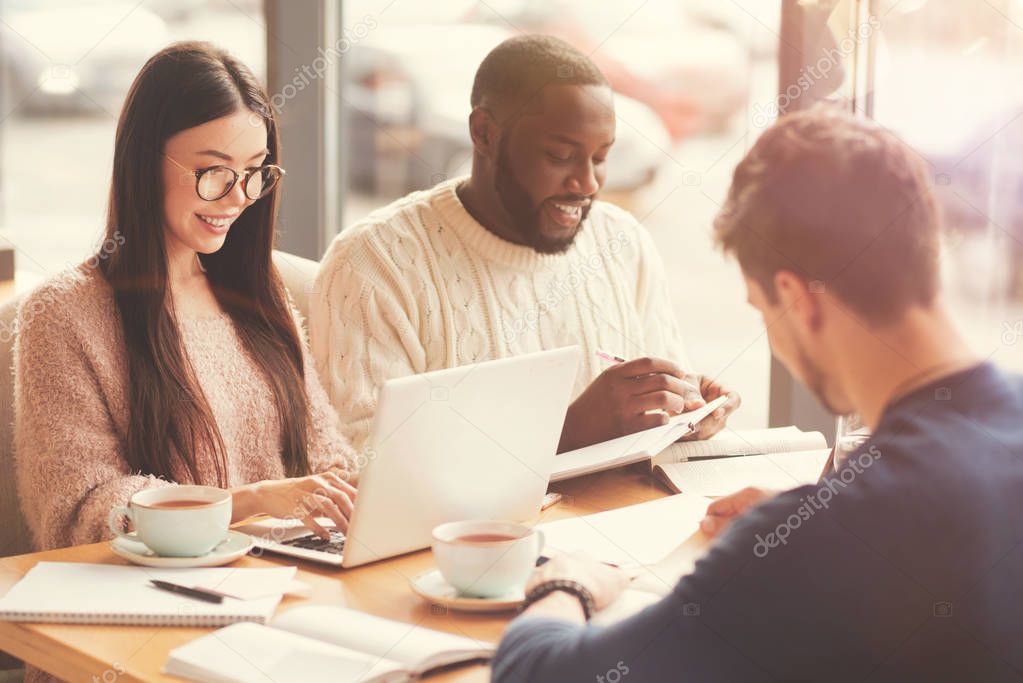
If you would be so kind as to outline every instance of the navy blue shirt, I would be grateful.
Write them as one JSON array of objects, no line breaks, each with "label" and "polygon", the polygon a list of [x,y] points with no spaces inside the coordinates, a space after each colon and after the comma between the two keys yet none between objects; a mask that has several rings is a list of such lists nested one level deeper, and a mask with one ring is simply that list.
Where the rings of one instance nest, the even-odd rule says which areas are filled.
[{"label": "navy blue shirt", "polygon": [[736,521],[666,598],[626,621],[602,629],[539,617],[520,617],[507,629],[494,662],[493,679],[499,683],[603,683],[663,681],[1023,681],[1023,434],[1023,379],[984,363],[913,391],[887,408],[870,440],[818,484],[789,490],[761,504]]}]

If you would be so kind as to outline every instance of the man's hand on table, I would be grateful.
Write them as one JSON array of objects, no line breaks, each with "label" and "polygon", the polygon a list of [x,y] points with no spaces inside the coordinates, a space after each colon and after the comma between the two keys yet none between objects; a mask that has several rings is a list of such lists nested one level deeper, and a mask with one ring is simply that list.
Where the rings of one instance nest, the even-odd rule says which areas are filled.
[{"label": "man's hand on table", "polygon": [[706,515],[700,523],[700,528],[704,533],[712,538],[720,536],[736,518],[741,516],[752,507],[776,494],[776,491],[769,490],[752,487],[747,487],[737,492],[720,498],[712,502],[708,507]]}]

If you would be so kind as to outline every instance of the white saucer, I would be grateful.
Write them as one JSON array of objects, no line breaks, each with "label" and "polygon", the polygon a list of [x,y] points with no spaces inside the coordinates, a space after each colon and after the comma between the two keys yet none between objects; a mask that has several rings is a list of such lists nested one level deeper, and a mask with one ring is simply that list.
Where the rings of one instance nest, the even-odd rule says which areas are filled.
[{"label": "white saucer", "polygon": [[415,593],[432,603],[458,611],[479,612],[505,611],[518,608],[524,601],[525,597],[522,589],[515,590],[503,596],[492,598],[483,598],[463,596],[452,586],[446,582],[439,570],[435,569],[419,575],[410,581],[410,586]]},{"label": "white saucer", "polygon": [[248,534],[230,530],[224,540],[209,553],[196,557],[168,557],[157,555],[143,543],[135,538],[135,534],[130,534],[131,538],[119,537],[111,541],[111,549],[118,555],[136,564],[160,568],[183,568],[219,566],[232,562],[245,555],[253,546],[253,540]]}]

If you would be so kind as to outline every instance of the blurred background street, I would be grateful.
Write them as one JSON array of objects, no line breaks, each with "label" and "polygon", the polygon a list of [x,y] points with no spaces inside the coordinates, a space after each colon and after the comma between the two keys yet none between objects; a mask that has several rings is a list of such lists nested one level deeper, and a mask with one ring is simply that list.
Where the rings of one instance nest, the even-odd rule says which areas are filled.
[{"label": "blurred background street", "polygon": [[[744,408],[732,421],[737,428],[767,425],[769,351],[762,321],[747,304],[738,269],[713,250],[709,232],[737,162],[777,113],[780,1],[662,0],[611,2],[505,0],[417,3],[407,0],[344,2],[344,25],[352,30],[351,47],[343,56],[345,79],[341,95],[349,130],[341,144],[348,180],[340,229],[399,196],[469,170],[468,96],[475,67],[490,48],[517,31],[555,33],[592,54],[617,90],[618,140],[611,156],[605,197],[629,208],[653,233],[667,267],[674,302],[697,370],[717,376],[744,395]],[[86,258],[102,233],[117,114],[129,83],[145,59],[171,40],[206,39],[230,49],[265,79],[268,39],[261,1],[255,0],[110,2],[59,0],[0,0],[3,95],[0,108],[0,242],[15,246],[18,270],[43,278]],[[895,131],[930,162],[947,217],[945,275],[954,308],[978,352],[1009,368],[1023,369],[1023,95],[1023,27],[1007,18],[1023,15],[1023,3],[956,0],[896,0],[878,3],[877,64],[871,83],[876,120]],[[841,95],[854,74],[857,42],[848,52],[840,39],[859,30],[836,12],[828,24],[837,39],[830,74],[812,84]]]}]

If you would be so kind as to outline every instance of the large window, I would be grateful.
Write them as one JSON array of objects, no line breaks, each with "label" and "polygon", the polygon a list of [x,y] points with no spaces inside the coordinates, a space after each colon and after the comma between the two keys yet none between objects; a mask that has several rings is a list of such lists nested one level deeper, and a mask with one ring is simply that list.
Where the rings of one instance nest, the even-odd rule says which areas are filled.
[{"label": "large window", "polygon": [[872,118],[896,132],[927,161],[934,175],[945,216],[944,277],[953,312],[977,353],[1013,370],[1023,370],[1023,163],[1023,89],[1023,4],[1015,0],[908,0],[876,3],[881,25],[871,57],[869,89],[873,102]]},{"label": "large window", "polygon": [[[746,304],[737,266],[724,260],[711,244],[711,220],[720,207],[736,163],[780,112],[823,97],[838,98],[897,132],[930,163],[946,214],[945,276],[954,311],[977,349],[1005,366],[1023,368],[1023,191],[1023,169],[1015,152],[1023,141],[1023,99],[1015,86],[1023,72],[1023,5],[1017,0],[532,0],[351,0],[296,6],[274,0],[267,15],[260,0],[175,1],[63,0],[0,0],[0,242],[15,245],[18,271],[41,278],[84,258],[97,243],[104,219],[116,118],[129,82],[148,56],[174,39],[207,39],[230,49],[280,92],[318,48],[341,55],[338,81],[328,74],[283,107],[285,156],[291,163],[282,229],[313,255],[332,234],[399,196],[469,171],[468,102],[473,74],[482,57],[501,40],[520,32],[552,32],[584,50],[608,75],[617,93],[618,141],[611,155],[604,198],[628,208],[648,227],[663,255],[676,308],[697,370],[715,375],[746,397],[733,426],[758,427],[768,424],[770,357],[761,319]],[[325,129],[341,118],[345,121],[341,140]],[[782,6],[796,14],[797,31],[782,16]],[[343,211],[307,212],[317,203]],[[337,192],[330,178],[344,178],[343,192]]]},{"label": "large window", "polygon": [[780,0],[748,0],[738,3],[715,0],[440,0],[424,5],[386,0],[354,0],[344,3],[344,29],[352,38],[343,88],[348,109],[346,226],[410,191],[427,188],[441,180],[469,172],[471,148],[467,130],[470,91],[476,67],[491,48],[516,33],[544,32],[559,36],[587,53],[609,77],[616,92],[617,142],[610,155],[604,198],[630,209],[652,233],[666,263],[674,302],[696,369],[714,375],[743,394],[745,405],[732,421],[737,427],[761,427],[767,424],[769,352],[760,317],[745,304],[745,291],[737,269],[713,249],[709,227],[730,182],[732,169],[774,114],[760,111],[754,126],[754,103],[770,104],[776,92]]},{"label": "large window", "polygon": [[209,40],[233,52],[262,78],[265,73],[266,40],[260,0],[223,0],[212,2],[189,0],[148,0],[144,3],[109,0],[0,0],[0,244],[14,246],[19,279],[40,279],[84,259],[102,239],[117,117],[128,87],[145,61],[160,48],[175,40]]}]

